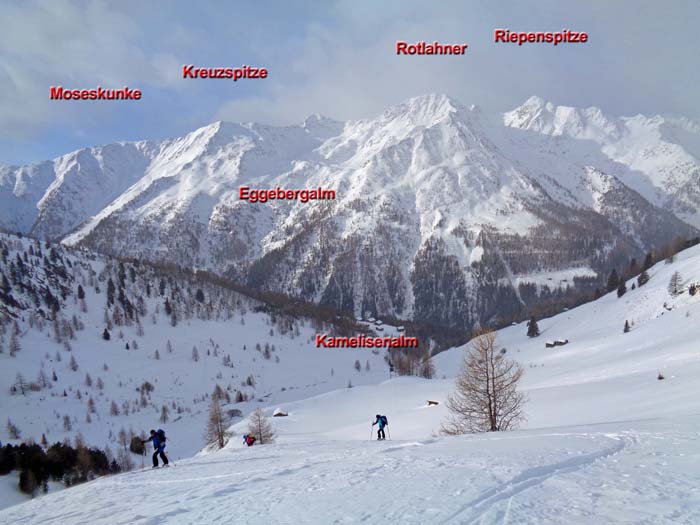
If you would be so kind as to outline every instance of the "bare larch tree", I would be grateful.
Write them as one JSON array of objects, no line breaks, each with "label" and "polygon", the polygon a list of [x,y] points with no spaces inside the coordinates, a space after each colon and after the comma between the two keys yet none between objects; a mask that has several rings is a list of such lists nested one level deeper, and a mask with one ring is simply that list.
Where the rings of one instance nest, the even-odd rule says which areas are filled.
[{"label": "bare larch tree", "polygon": [[469,350],[465,352],[462,368],[456,382],[456,390],[448,396],[446,405],[450,413],[448,420],[442,425],[442,432],[448,435],[492,431],[503,431],[515,428],[524,419],[523,406],[527,399],[525,395],[516,388],[524,372],[518,363],[505,357],[505,349],[498,348],[495,332],[486,331],[473,339]]},{"label": "bare larch tree", "polygon": [[271,443],[274,441],[275,433],[270,423],[264,414],[261,408],[257,408],[251,415],[248,429],[250,434],[252,434],[260,444]]},{"label": "bare larch tree", "polygon": [[207,443],[220,449],[224,447],[232,434],[228,429],[230,425],[230,418],[226,412],[221,408],[221,399],[217,396],[211,396],[208,420],[207,424],[206,437]]}]

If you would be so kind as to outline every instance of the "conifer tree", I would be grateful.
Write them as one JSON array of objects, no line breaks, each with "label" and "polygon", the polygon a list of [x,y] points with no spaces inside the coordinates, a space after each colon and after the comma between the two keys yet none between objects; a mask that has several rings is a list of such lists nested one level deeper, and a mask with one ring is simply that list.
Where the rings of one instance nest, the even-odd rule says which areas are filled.
[{"label": "conifer tree", "polygon": [[608,293],[614,291],[619,285],[619,277],[617,273],[616,269],[613,269],[609,277],[607,284],[607,291]]},{"label": "conifer tree", "polygon": [[624,325],[623,332],[623,333],[627,333],[630,332],[630,325],[628,320],[626,320]]},{"label": "conifer tree", "polygon": [[676,270],[672,275],[668,286],[668,290],[671,295],[676,296],[681,294],[683,290],[683,286],[681,274]]},{"label": "conifer tree", "polygon": [[17,333],[14,329],[10,334],[9,349],[9,354],[11,357],[15,357],[17,353],[21,351],[21,347]]},{"label": "conifer tree", "polygon": [[621,279],[617,288],[617,294],[618,298],[623,296],[626,292],[627,291],[626,284],[625,280],[623,278],[622,281]]},{"label": "conifer tree", "polygon": [[628,269],[628,277],[632,278],[633,277],[639,274],[641,268],[636,258],[632,258],[630,262],[630,265]]},{"label": "conifer tree", "polygon": [[15,381],[13,387],[15,392],[25,396],[29,390],[29,385],[21,373],[17,373]]},{"label": "conifer tree", "polygon": [[649,281],[650,277],[647,271],[643,270],[640,274],[637,279],[637,283],[640,287],[644,285]]},{"label": "conifer tree", "polygon": [[38,487],[38,483],[35,475],[33,471],[28,469],[21,469],[19,477],[19,487],[20,491],[33,497]]},{"label": "conifer tree", "polygon": [[3,292],[7,295],[9,295],[11,291],[11,286],[7,278],[3,272],[1,275],[1,278],[2,276],[0,288],[1,287]]},{"label": "conifer tree", "polygon": [[107,286],[107,302],[108,306],[112,306],[115,302],[114,298],[115,292],[115,285],[112,279],[110,278],[109,278]]},{"label": "conifer tree", "polygon": [[528,327],[527,334],[528,337],[536,337],[540,335],[540,331],[536,320],[534,316],[532,316],[527,326]]}]

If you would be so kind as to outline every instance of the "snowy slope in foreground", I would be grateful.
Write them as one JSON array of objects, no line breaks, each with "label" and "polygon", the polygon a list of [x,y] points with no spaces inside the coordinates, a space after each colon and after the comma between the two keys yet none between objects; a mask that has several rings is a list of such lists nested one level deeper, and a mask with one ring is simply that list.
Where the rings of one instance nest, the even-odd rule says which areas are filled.
[{"label": "snowy slope in foreground", "polygon": [[[618,299],[614,294],[539,323],[543,336],[529,340],[523,324],[500,331],[499,340],[526,369],[524,386],[529,395],[528,422],[521,431],[446,438],[434,437],[445,414],[444,401],[453,381],[399,378],[376,385],[340,390],[284,405],[290,417],[272,419],[279,436],[277,444],[245,448],[240,441],[245,422],[233,426],[238,435],[224,450],[183,461],[169,470],[137,472],[102,479],[1,511],[0,523],[283,523],[345,523],[374,520],[396,523],[700,523],[700,418],[697,407],[700,394],[700,357],[698,350],[700,295],[671,297],[666,288],[672,272],[679,271],[686,282],[700,281],[700,246],[680,253],[673,264],[660,263],[650,270],[650,282]],[[369,442],[371,417],[378,412],[389,414],[392,442]],[[440,376],[456,373],[460,348],[435,357]],[[568,346],[545,349],[546,339],[569,338]],[[621,333],[625,319],[635,323],[630,334]],[[442,403],[436,408],[426,408],[428,398]],[[655,380],[659,369],[665,373],[665,381]]]},{"label": "snowy slope in foreground", "polygon": [[268,523],[350,523],[379,520],[388,523],[654,523],[696,523],[700,520],[698,416],[676,420],[658,420],[437,439],[380,442],[305,440],[248,448],[229,448],[207,456],[181,462],[167,470],[135,472],[102,479],[1,511],[1,524],[45,524]]}]

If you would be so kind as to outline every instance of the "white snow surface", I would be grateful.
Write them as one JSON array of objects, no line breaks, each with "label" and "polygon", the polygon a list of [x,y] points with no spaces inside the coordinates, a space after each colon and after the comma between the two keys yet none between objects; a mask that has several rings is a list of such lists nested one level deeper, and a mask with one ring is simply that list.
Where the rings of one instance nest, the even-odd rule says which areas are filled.
[{"label": "white snow surface", "polygon": [[[445,404],[465,348],[452,349],[434,357],[439,379],[402,378],[333,391],[303,400],[263,405],[269,415],[279,406],[290,416],[270,419],[279,436],[276,443],[245,448],[239,436],[247,429],[245,420],[231,427],[238,435],[220,452],[205,451],[166,470],[133,472],[104,478],[0,511],[0,524],[136,523],[354,523],[368,521],[403,523],[559,524],[642,523],[700,523],[700,417],[698,410],[700,359],[697,343],[700,332],[700,295],[672,297],[666,288],[672,272],[679,271],[685,283],[700,281],[700,250],[698,246],[680,253],[672,264],[659,263],[650,270],[650,282],[618,298],[615,293],[538,323],[543,335],[528,340],[524,323],[499,331],[498,340],[525,369],[523,388],[530,398],[526,408],[527,421],[519,431],[439,438],[437,433],[446,413]],[[388,415],[390,441],[371,441],[371,423],[376,413]],[[546,339],[569,338],[567,346],[546,349]],[[634,324],[630,333],[622,333],[625,319]],[[663,372],[665,381],[656,380],[657,372]],[[427,408],[428,399],[441,403]]]}]

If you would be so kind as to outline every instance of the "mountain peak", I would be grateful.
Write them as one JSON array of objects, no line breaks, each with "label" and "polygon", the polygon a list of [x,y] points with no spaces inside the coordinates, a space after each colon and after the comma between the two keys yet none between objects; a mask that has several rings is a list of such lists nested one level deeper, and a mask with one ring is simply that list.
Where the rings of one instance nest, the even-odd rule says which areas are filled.
[{"label": "mountain peak", "polygon": [[339,134],[343,128],[344,124],[343,123],[324,116],[319,114],[312,114],[301,123],[301,127],[311,136],[319,139],[324,140]]},{"label": "mountain peak", "polygon": [[523,103],[521,107],[538,108],[544,107],[548,103],[536,95],[532,95]]},{"label": "mountain peak", "polygon": [[570,136],[575,138],[590,139],[600,143],[619,138],[621,130],[621,124],[617,119],[608,117],[598,107],[580,108],[561,105],[557,106],[536,96],[531,96],[519,107],[503,114],[503,122],[508,126],[521,129],[525,129],[554,136],[563,135]]},{"label": "mountain peak", "polygon": [[384,112],[383,117],[388,120],[399,118],[407,119],[411,124],[421,126],[430,126],[452,114],[459,113],[465,109],[461,104],[447,95],[434,93],[413,97],[400,104],[393,106]]}]

